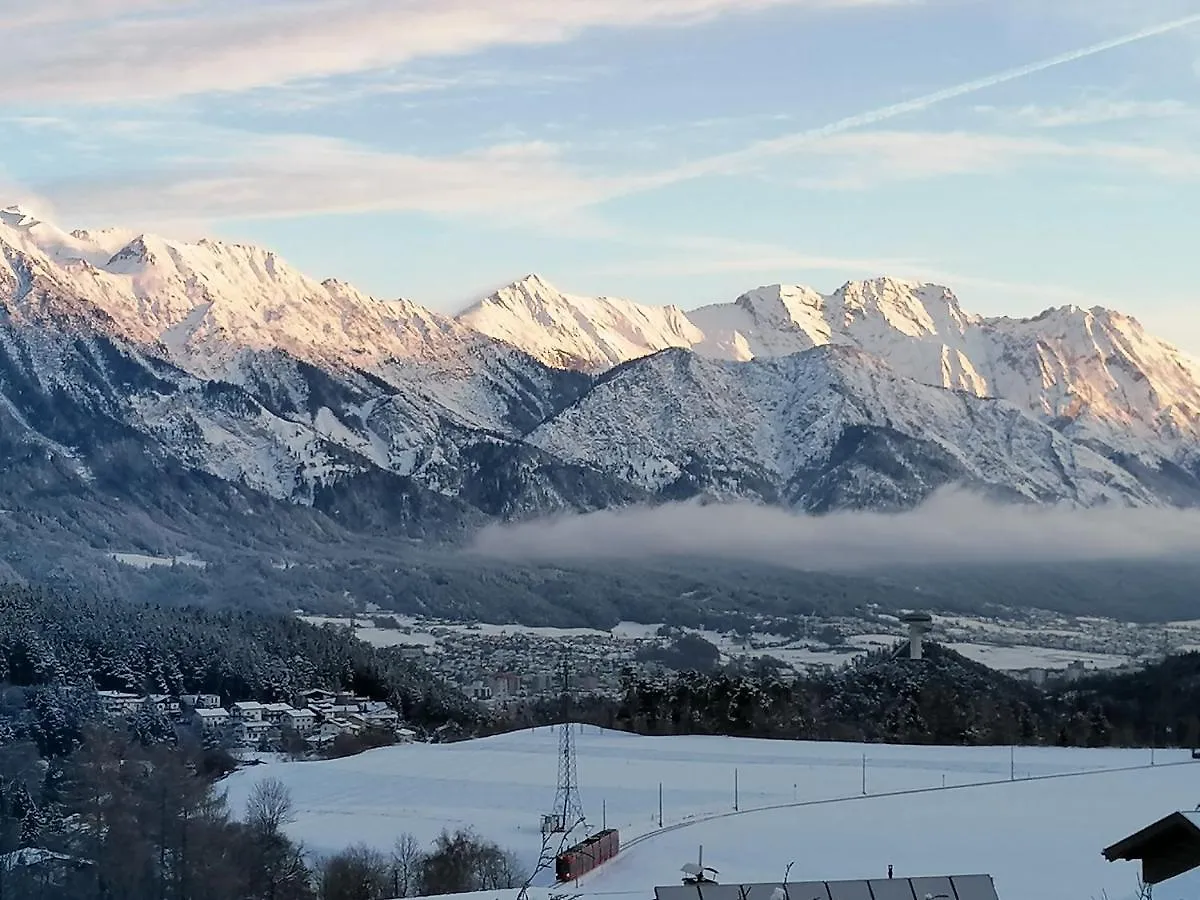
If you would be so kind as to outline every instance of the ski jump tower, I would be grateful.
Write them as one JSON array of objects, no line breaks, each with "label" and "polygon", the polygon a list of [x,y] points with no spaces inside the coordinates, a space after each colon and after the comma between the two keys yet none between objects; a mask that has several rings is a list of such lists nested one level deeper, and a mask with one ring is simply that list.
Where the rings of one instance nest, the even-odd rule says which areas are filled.
[{"label": "ski jump tower", "polygon": [[542,833],[569,833],[582,824],[587,826],[579,791],[574,732],[570,719],[570,708],[571,694],[569,658],[564,658],[562,672],[562,718],[559,743],[557,789],[552,813],[543,816]]},{"label": "ski jump tower", "polygon": [[909,659],[919,661],[923,659],[923,637],[931,630],[933,618],[929,613],[921,612],[911,612],[901,616],[900,621],[908,626],[909,642]]}]

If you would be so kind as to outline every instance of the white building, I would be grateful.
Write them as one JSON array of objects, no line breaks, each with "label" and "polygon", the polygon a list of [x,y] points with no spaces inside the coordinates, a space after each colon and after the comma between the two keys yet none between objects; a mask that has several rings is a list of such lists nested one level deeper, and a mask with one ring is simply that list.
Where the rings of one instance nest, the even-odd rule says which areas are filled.
[{"label": "white building", "polygon": [[137,695],[115,691],[97,691],[103,713],[108,716],[116,716],[129,715],[135,713],[141,705],[143,698]]},{"label": "white building", "polygon": [[196,729],[206,733],[211,733],[227,726],[230,721],[230,715],[226,710],[218,708],[217,709],[199,708],[193,711],[192,722]]},{"label": "white building", "polygon": [[328,703],[332,703],[336,696],[336,693],[322,689],[314,688],[301,693],[300,700],[303,704],[311,706],[317,704]]},{"label": "white building", "polygon": [[311,709],[290,709],[281,714],[281,724],[289,727],[300,735],[309,735],[316,727],[316,715]]},{"label": "white building", "polygon": [[147,698],[154,703],[159,712],[166,716],[174,717],[180,714],[181,706],[180,701],[176,698],[165,694],[152,694]]},{"label": "white building", "polygon": [[274,723],[280,723],[283,719],[286,713],[293,710],[292,705],[285,703],[269,703],[262,706],[262,717],[264,721]]},{"label": "white building", "polygon": [[394,710],[386,707],[364,713],[363,717],[370,726],[382,728],[393,729],[399,725],[399,714]]},{"label": "white building", "polygon": [[240,721],[263,721],[264,705],[256,701],[240,701],[233,704],[231,710],[232,717]]},{"label": "white building", "polygon": [[236,729],[237,739],[242,746],[250,748],[257,747],[265,740],[269,740],[277,735],[278,730],[276,726],[261,719],[245,719],[237,722]]},{"label": "white building", "polygon": [[180,696],[180,701],[183,707],[190,709],[216,709],[221,707],[220,696],[213,694],[188,694]]}]

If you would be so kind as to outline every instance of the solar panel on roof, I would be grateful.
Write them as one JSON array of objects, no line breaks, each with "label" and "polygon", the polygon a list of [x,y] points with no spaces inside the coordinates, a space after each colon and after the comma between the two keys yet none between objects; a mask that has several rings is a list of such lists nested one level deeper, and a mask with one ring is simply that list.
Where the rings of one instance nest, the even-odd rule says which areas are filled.
[{"label": "solar panel on roof", "polygon": [[911,879],[913,894],[916,900],[923,900],[927,897],[937,898],[941,897],[947,900],[955,900],[956,894],[949,877],[922,877]]},{"label": "solar panel on roof", "polygon": [[830,900],[829,892],[824,882],[793,882],[786,885],[788,900]]},{"label": "solar panel on roof", "polygon": [[868,882],[864,880],[857,881],[839,881],[827,883],[832,900],[873,900]]},{"label": "solar panel on roof", "polygon": [[986,875],[973,875],[971,876],[953,876],[951,880],[955,891],[959,900],[999,900],[991,877]]},{"label": "solar panel on roof", "polygon": [[[876,879],[869,882],[870,887],[874,900],[914,900],[913,890],[907,879]],[[924,895],[918,895],[918,900]]]},{"label": "solar panel on roof", "polygon": [[[781,884],[764,883],[740,885],[743,900],[786,900],[787,894]],[[787,888],[790,892],[790,884]]]},{"label": "solar panel on roof", "polygon": [[973,875],[822,882],[789,882],[786,886],[779,883],[731,884],[708,883],[655,887],[656,900],[925,900],[930,897],[940,900],[999,900],[991,877],[986,875]]},{"label": "solar panel on roof", "polygon": [[741,900],[741,886],[732,884],[702,883],[686,888],[694,892],[687,896],[689,900]]}]

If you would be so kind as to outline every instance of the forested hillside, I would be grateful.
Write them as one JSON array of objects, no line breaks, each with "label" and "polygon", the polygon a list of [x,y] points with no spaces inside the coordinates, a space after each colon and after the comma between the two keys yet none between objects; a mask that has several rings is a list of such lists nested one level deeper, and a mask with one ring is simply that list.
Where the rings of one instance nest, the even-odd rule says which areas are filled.
[{"label": "forested hillside", "polygon": [[47,756],[69,751],[95,713],[92,689],[171,694],[202,692],[217,694],[225,700],[285,700],[310,687],[344,689],[393,703],[410,723],[432,729],[444,726],[471,730],[481,714],[461,693],[392,650],[372,648],[342,629],[313,627],[288,615],[133,604],[17,588],[0,588],[0,684],[7,685],[8,708],[24,708],[24,716],[8,716],[10,729],[24,722]]},{"label": "forested hillside", "polygon": [[[1196,746],[1200,741],[1200,654],[1181,655],[1140,673],[1098,676],[1083,684],[1042,689],[976,663],[947,648],[932,643],[920,664],[904,658],[903,645],[862,657],[845,668],[785,680],[777,676],[768,662],[757,671],[727,668],[711,673],[683,672],[654,678],[627,673],[622,697],[587,697],[574,700],[573,717],[588,723],[650,735],[705,734],[787,739],[947,745]],[[512,710],[501,727],[522,727],[556,721],[561,717],[561,705],[540,703]]]}]

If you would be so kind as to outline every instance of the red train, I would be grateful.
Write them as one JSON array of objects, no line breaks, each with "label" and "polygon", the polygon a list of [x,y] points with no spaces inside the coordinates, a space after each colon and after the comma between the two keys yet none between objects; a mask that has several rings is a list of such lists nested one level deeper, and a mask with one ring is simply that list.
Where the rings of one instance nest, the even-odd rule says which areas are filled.
[{"label": "red train", "polygon": [[556,875],[558,883],[572,881],[617,855],[620,849],[619,834],[616,829],[606,829],[595,834],[559,854],[556,860]]}]

